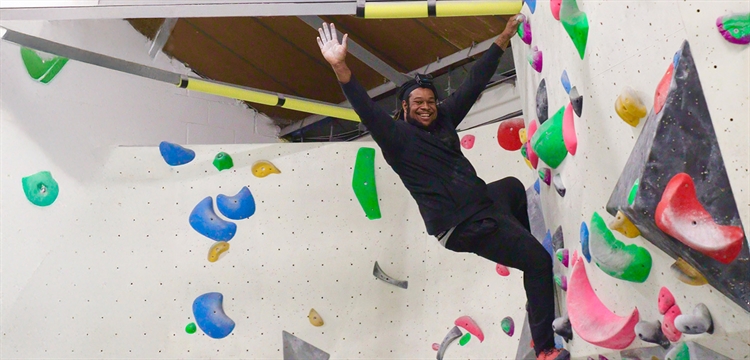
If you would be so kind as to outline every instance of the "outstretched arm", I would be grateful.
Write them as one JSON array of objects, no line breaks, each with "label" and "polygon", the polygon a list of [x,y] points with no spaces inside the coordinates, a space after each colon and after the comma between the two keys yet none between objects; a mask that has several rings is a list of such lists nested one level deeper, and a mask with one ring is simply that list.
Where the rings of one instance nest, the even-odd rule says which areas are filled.
[{"label": "outstretched arm", "polygon": [[504,30],[480,59],[475,62],[471,69],[467,78],[457,90],[448,98],[441,103],[439,111],[443,111],[450,114],[454,127],[457,127],[464,118],[474,104],[497,69],[500,57],[509,44],[511,38],[516,34],[519,21],[519,15],[514,15],[508,21]]},{"label": "outstretched arm", "polygon": [[351,79],[351,71],[346,64],[345,59],[347,53],[348,45],[347,47],[348,34],[345,34],[342,39],[341,43],[338,42],[338,35],[334,23],[330,23],[330,30],[326,23],[322,23],[322,28],[318,29],[320,35],[317,39],[318,44],[325,59],[332,67],[340,84],[347,84]]}]

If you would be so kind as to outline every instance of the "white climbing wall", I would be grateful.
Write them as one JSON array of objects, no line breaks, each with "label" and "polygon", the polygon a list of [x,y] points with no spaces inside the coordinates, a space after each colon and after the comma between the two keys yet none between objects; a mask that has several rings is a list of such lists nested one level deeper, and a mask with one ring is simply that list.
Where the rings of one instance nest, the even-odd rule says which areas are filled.
[{"label": "white climbing wall", "polygon": [[[554,19],[548,1],[538,1],[534,15],[526,5],[522,12],[530,19],[533,37],[531,47],[517,38],[512,41],[524,111],[528,120],[536,118],[535,95],[540,79],[546,79],[550,116],[569,101],[560,79],[563,70],[567,70],[571,83],[584,97],[583,113],[575,122],[578,144],[578,154],[568,157],[553,173],[560,173],[567,187],[566,198],[558,197],[553,189],[543,187],[542,199],[548,228],[564,227],[567,248],[580,250],[578,231],[582,221],[590,223],[591,213],[596,211],[608,222],[613,219],[604,209],[645,121],[634,129],[620,119],[614,109],[614,102],[626,85],[639,92],[648,109],[652,108],[655,89],[684,40],[689,40],[729,177],[746,233],[750,218],[750,122],[750,48],[731,44],[722,39],[715,26],[716,18],[729,13],[750,12],[750,3],[743,1],[578,1],[580,9],[587,14],[590,27],[585,58],[581,59],[561,23]],[[694,287],[681,283],[670,274],[669,267],[675,261],[643,238],[629,239],[615,232],[616,237],[626,243],[645,247],[653,257],[653,268],[645,284],[635,284],[609,277],[592,264],[585,266],[592,284],[602,302],[619,315],[627,315],[637,306],[642,320],[654,321],[663,319],[656,308],[659,288],[666,286],[672,291],[683,313],[689,314],[697,303],[704,302],[710,309],[717,328],[714,335],[684,335],[682,340],[693,340],[730,358],[746,358],[750,352],[750,314],[708,285]],[[569,347],[574,355],[582,357],[604,354],[610,358],[619,356],[617,352],[590,345],[575,336]],[[541,74],[533,70],[526,59],[532,45],[543,52],[544,63]],[[655,346],[637,339],[630,348]]]}]

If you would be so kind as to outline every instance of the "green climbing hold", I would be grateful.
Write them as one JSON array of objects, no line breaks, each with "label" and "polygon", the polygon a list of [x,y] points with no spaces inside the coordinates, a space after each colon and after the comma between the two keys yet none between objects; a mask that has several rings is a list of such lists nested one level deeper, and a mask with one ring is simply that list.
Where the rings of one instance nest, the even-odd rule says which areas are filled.
[{"label": "green climbing hold", "polygon": [[364,147],[359,149],[354,169],[352,184],[354,192],[368,219],[372,220],[381,218],[381,214],[379,206],[375,180],[374,167],[375,149]]},{"label": "green climbing hold", "polygon": [[22,47],[21,50],[21,56],[28,73],[34,79],[45,84],[50,82],[60,71],[69,59],[63,57],[48,55],[41,55],[44,54],[28,48]]},{"label": "green climbing hold", "polygon": [[51,175],[50,171],[44,171],[22,178],[23,189],[27,199],[32,203],[38,206],[47,206],[52,204],[56,199],[59,192],[59,188],[58,184]]},{"label": "green climbing hold", "polygon": [[665,356],[664,360],[690,360],[690,351],[688,345],[684,342],[680,342],[682,343],[676,345],[669,350]]},{"label": "green climbing hold", "polygon": [[648,277],[652,266],[652,258],[649,252],[644,248],[634,244],[626,245],[621,241],[617,240],[602,218],[598,213],[594,212],[591,219],[591,230],[589,242],[589,248],[592,258],[600,269],[609,275],[623,280],[641,283],[645,281]]},{"label": "green climbing hold", "polygon": [[576,0],[562,0],[560,11],[560,20],[569,36],[572,40],[578,52],[581,59],[583,59],[587,42],[589,27],[587,15],[579,9]]},{"label": "green climbing hold", "polygon": [[631,205],[633,204],[636,198],[637,193],[639,186],[639,179],[636,179],[634,183],[631,188],[628,199],[628,204]]},{"label": "green climbing hold", "polygon": [[215,157],[213,161],[213,165],[220,171],[232,168],[233,166],[233,161],[230,155],[225,152],[219,152]]},{"label": "green climbing hold", "polygon": [[195,323],[194,322],[190,322],[185,328],[185,331],[189,334],[193,334],[196,332],[197,328]]},{"label": "green climbing hold", "polygon": [[471,338],[471,333],[468,333],[468,332],[462,336],[459,341],[459,345],[462,346],[466,345],[469,341]]},{"label": "green climbing hold", "polygon": [[563,106],[550,118],[542,124],[534,134],[531,140],[532,147],[535,153],[548,165],[553,168],[557,168],[567,155],[568,153],[564,140],[562,128],[563,124],[563,116],[566,108]]}]

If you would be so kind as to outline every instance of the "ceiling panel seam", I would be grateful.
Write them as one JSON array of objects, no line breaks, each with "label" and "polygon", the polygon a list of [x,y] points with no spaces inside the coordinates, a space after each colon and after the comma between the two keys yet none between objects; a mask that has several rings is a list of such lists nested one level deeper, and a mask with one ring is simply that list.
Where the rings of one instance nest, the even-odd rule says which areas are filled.
[{"label": "ceiling panel seam", "polygon": [[[380,51],[377,47],[374,46],[363,37],[360,37],[356,34],[351,31],[344,25],[333,22],[336,26],[339,31],[345,34],[349,34],[349,37],[351,37],[353,33],[357,38],[356,42],[361,45],[365,45],[370,49],[368,50],[374,54],[379,58],[388,60],[391,64],[395,64],[399,71],[403,72],[407,71],[408,67],[404,66],[403,64]],[[331,23],[330,19],[328,19],[327,23]]]}]

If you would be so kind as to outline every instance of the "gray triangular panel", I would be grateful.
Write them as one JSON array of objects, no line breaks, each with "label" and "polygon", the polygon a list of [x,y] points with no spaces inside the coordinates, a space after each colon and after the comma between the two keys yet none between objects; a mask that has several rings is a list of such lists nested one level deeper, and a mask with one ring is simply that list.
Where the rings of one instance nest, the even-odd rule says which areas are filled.
[{"label": "gray triangular panel", "polygon": [[331,357],[329,354],[308,343],[285,331],[282,331],[283,347],[283,360],[327,360]]}]

